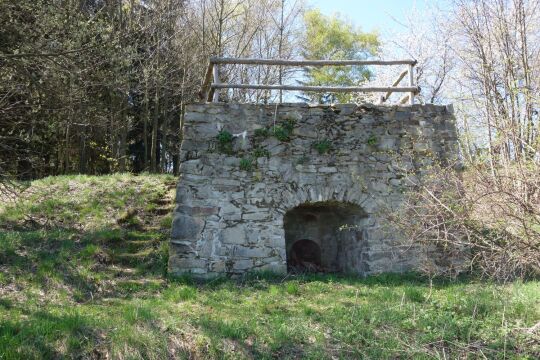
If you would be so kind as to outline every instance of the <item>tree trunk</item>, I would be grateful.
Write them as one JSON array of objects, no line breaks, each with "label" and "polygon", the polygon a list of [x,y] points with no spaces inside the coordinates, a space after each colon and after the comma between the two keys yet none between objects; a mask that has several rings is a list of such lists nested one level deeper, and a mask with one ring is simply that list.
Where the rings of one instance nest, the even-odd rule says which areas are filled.
[{"label": "tree trunk", "polygon": [[144,97],[145,101],[145,110],[143,118],[143,170],[148,171],[149,148],[148,139],[148,125],[150,117],[150,111],[149,107],[150,101],[150,97],[148,85],[148,79],[145,75],[145,93]]},{"label": "tree trunk", "polygon": [[159,115],[159,99],[158,88],[156,87],[155,101],[154,108],[154,113],[152,127],[151,151],[151,171],[157,174],[158,164],[158,137]]},{"label": "tree trunk", "polygon": [[87,163],[86,154],[86,132],[87,130],[85,125],[81,126],[80,136],[79,151],[79,173],[81,174],[85,174],[87,169],[86,168],[86,161]]}]

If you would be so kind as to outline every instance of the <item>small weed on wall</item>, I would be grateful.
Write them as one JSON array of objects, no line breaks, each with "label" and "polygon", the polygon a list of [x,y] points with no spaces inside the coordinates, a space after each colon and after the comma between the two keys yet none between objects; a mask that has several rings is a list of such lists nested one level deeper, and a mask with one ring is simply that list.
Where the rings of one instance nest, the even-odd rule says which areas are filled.
[{"label": "small weed on wall", "polygon": [[269,130],[266,128],[259,128],[254,131],[254,136],[257,138],[263,139],[268,137],[269,135]]},{"label": "small weed on wall", "polygon": [[219,151],[226,154],[232,154],[233,152],[232,141],[233,143],[233,135],[229,132],[225,130],[221,130],[216,137],[218,144]]},{"label": "small weed on wall", "polygon": [[296,121],[292,119],[286,119],[278,125],[274,126],[272,129],[273,135],[279,140],[285,142],[290,140],[292,133],[296,123]]},{"label": "small weed on wall", "polygon": [[371,146],[374,146],[378,144],[378,140],[376,136],[375,135],[371,135],[367,140],[367,144]]},{"label": "small weed on wall", "polygon": [[268,150],[261,147],[258,147],[253,150],[253,157],[256,158],[264,157],[268,158],[270,157],[270,153]]},{"label": "small weed on wall", "polygon": [[321,155],[326,153],[330,151],[332,146],[332,144],[330,140],[328,139],[324,139],[314,143],[313,146]]},{"label": "small weed on wall", "polygon": [[246,158],[242,158],[240,161],[240,166],[239,164],[240,169],[245,171],[249,171],[253,170],[254,166],[254,160],[252,157],[248,157]]}]

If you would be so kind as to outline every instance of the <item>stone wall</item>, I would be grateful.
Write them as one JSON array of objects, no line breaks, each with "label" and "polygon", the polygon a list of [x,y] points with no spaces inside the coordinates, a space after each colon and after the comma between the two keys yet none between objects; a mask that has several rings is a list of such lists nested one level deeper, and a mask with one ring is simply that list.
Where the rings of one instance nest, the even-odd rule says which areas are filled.
[{"label": "stone wall", "polygon": [[[457,137],[451,108],[433,105],[389,106],[360,105],[312,106],[301,104],[263,105],[206,103],[190,105],[186,108],[182,154],[181,175],[178,185],[170,251],[169,271],[173,274],[189,273],[204,279],[225,273],[236,275],[251,270],[287,271],[287,253],[296,239],[287,239],[283,221],[287,213],[305,205],[326,206],[326,211],[339,215],[331,206],[354,206],[361,215],[343,217],[344,221],[354,224],[342,224],[324,232],[327,243],[330,233],[335,233],[337,261],[343,258],[342,271],[366,274],[381,272],[399,272],[412,269],[418,264],[418,255],[414,249],[405,249],[398,234],[386,230],[380,213],[400,206],[404,193],[411,184],[409,180],[426,172],[434,161],[446,162],[457,157]],[[290,221],[288,233],[298,238],[314,238],[314,226],[303,226],[300,222]],[[322,222],[331,217],[324,214],[313,219]],[[311,239],[322,244],[323,239]],[[349,235],[337,231],[348,231]]]}]

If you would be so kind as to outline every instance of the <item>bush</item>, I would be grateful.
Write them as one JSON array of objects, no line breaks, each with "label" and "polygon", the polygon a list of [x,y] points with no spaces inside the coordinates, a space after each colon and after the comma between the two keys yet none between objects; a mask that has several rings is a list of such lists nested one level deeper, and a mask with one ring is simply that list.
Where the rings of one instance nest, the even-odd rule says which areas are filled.
[{"label": "bush", "polygon": [[540,209],[538,205],[540,198],[540,180],[537,172],[526,166],[512,166],[494,175],[481,164],[470,164],[465,172],[456,171],[453,166],[442,167],[438,165],[432,169],[429,176],[425,176],[416,183],[414,189],[405,193],[406,198],[400,211],[385,211],[387,220],[393,229],[402,233],[408,244],[420,246],[426,256],[423,271],[431,275],[454,274],[467,268],[482,276],[500,281],[507,281],[517,278],[521,279],[540,276]]}]

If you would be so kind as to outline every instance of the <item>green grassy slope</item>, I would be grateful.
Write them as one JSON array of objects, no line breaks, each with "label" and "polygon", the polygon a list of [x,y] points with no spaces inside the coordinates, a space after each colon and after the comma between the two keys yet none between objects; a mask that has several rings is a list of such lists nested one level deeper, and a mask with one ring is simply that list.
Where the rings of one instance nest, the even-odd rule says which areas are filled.
[{"label": "green grassy slope", "polygon": [[98,177],[82,176],[53,177],[33,182],[17,201],[0,204],[0,359],[65,358],[117,359],[221,358],[312,358],[427,358],[536,358],[540,356],[540,329],[533,328],[540,320],[540,281],[500,285],[471,280],[435,282],[431,288],[428,281],[413,275],[383,275],[366,279],[328,275],[279,278],[266,274],[254,274],[237,281],[220,279],[204,284],[195,284],[188,279],[168,279],[166,275],[167,243],[176,179],[166,176],[115,175]]}]

